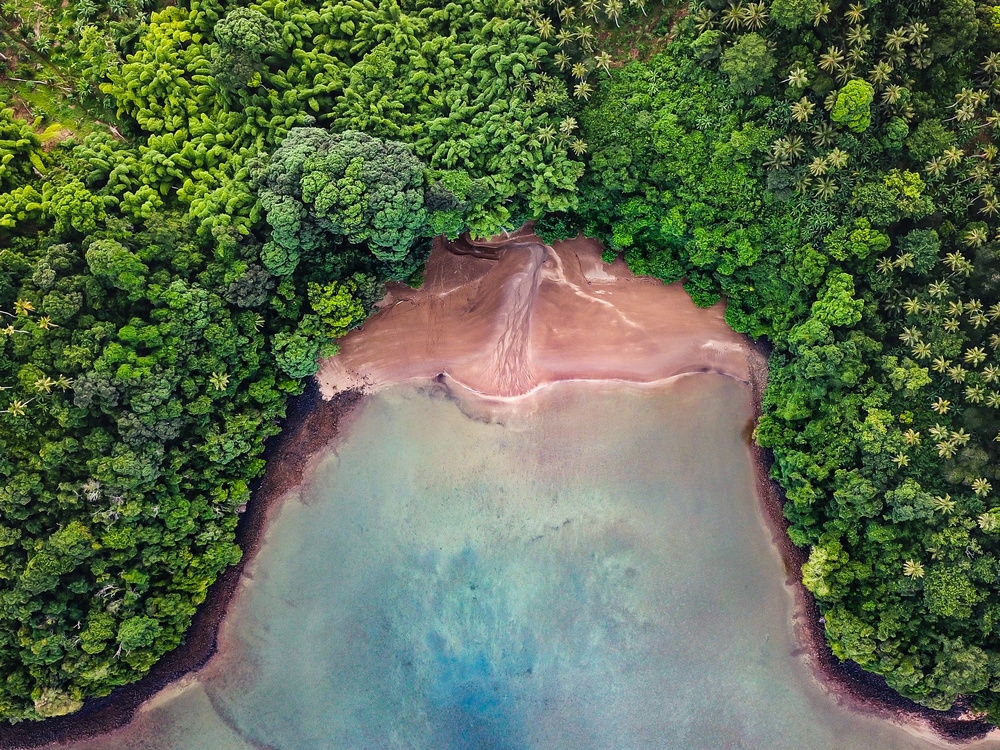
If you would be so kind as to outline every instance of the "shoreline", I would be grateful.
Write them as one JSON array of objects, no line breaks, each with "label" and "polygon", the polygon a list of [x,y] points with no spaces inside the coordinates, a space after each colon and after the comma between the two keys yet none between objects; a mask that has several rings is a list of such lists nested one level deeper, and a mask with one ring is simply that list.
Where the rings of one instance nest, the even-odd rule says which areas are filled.
[{"label": "shoreline", "polygon": [[282,431],[267,442],[263,456],[268,463],[264,475],[256,481],[247,507],[236,528],[236,540],[243,552],[240,562],[222,572],[209,589],[205,600],[193,618],[183,644],[164,655],[144,677],[133,683],[119,687],[106,696],[86,701],[82,709],[76,713],[37,722],[0,725],[0,750],[27,750],[52,744],[87,741],[122,728],[130,723],[145,703],[165,689],[203,668],[218,651],[220,630],[241,582],[245,568],[263,541],[271,515],[286,492],[299,485],[313,455],[341,435],[344,422],[365,402],[365,395],[358,389],[343,392],[333,399],[324,400],[314,379],[309,379],[304,392],[288,401]]},{"label": "shoreline", "polygon": [[[251,498],[236,530],[236,541],[244,552],[240,562],[220,575],[193,620],[183,644],[162,658],[145,677],[102,698],[90,699],[78,713],[42,721],[0,726],[0,750],[10,750],[89,740],[127,726],[150,699],[203,669],[220,650],[221,629],[239,589],[245,569],[264,540],[270,518],[287,492],[300,485],[313,456],[349,429],[347,421],[364,404],[368,393],[397,382],[418,381],[441,384],[464,405],[483,404],[490,410],[520,403],[553,383],[586,382],[630,387],[657,386],[685,376],[712,372],[743,382],[749,389],[752,425],[761,417],[770,346],[728,331],[739,342],[739,364],[731,340],[723,345],[712,335],[722,317],[718,309],[698,312],[700,322],[685,332],[698,346],[680,338],[677,360],[654,351],[660,377],[642,378],[651,371],[619,372],[599,361],[591,376],[578,368],[592,361],[583,347],[569,358],[575,366],[555,371],[544,368],[531,383],[518,383],[517,393],[482,391],[475,377],[470,381],[444,367],[435,374],[393,371],[397,377],[353,383],[331,395],[321,373],[308,381],[304,393],[288,401],[282,431],[266,444],[267,470],[254,486]],[[817,603],[801,582],[801,567],[808,555],[790,542],[783,512],[784,492],[770,477],[773,454],[746,437],[754,468],[756,492],[772,541],[780,554],[794,601],[790,613],[800,653],[808,658],[810,672],[821,688],[852,711],[873,716],[953,746],[981,740],[995,728],[988,723],[964,717],[961,702],[946,713],[929,709],[899,695],[877,676],[851,662],[841,663],[828,646]],[[627,282],[647,295],[651,283],[619,269],[615,276],[599,277],[589,267],[567,275],[558,256],[558,277],[549,270],[540,304],[551,307],[560,284],[593,309],[608,304],[597,297],[609,282]],[[477,294],[490,259],[466,255],[448,279],[450,288],[435,292],[441,298],[471,282]],[[378,340],[365,342],[366,356],[378,358]],[[390,337],[380,342],[390,351],[398,346]],[[668,319],[689,314],[672,307]],[[510,272],[499,280],[505,284],[516,275]],[[599,290],[584,295],[580,287]],[[364,340],[360,328],[352,336]],[[706,360],[705,347],[714,350]],[[520,353],[535,354],[529,347]],[[475,302],[470,293],[465,303]]]},{"label": "shoreline", "polygon": [[[807,551],[796,547],[787,534],[788,522],[783,513],[784,491],[770,476],[774,451],[760,447],[749,437],[748,443],[754,468],[758,499],[775,546],[778,550],[786,571],[786,584],[794,590],[793,625],[801,648],[805,651],[814,675],[821,687],[852,710],[895,723],[915,732],[932,734],[935,740],[942,740],[949,746],[961,746],[983,739],[997,728],[981,720],[962,718],[965,709],[960,700],[947,712],[930,709],[904,697],[888,686],[883,677],[864,670],[854,662],[842,662],[833,654],[820,621],[821,614],[816,600],[802,583],[801,568],[808,558]],[[767,381],[767,361],[771,346],[767,343],[750,340],[750,383],[752,418],[755,425],[762,414],[762,403]]]}]

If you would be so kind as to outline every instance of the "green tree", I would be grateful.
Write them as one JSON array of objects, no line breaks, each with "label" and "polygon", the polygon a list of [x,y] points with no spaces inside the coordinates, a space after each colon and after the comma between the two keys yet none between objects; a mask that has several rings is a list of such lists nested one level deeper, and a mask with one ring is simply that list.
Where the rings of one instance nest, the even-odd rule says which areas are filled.
[{"label": "green tree", "polygon": [[777,62],[765,39],[756,33],[750,33],[742,36],[722,54],[719,69],[729,77],[731,86],[738,92],[749,92],[758,88],[774,70]]},{"label": "green tree", "polygon": [[771,18],[779,25],[789,29],[793,29],[812,21],[820,5],[820,0],[773,0],[771,7]]},{"label": "green tree", "polygon": [[863,132],[871,125],[871,105],[874,98],[874,89],[872,85],[862,79],[852,79],[838,92],[835,103],[830,115],[833,121],[841,123],[854,132]]},{"label": "green tree", "polygon": [[246,86],[256,79],[259,83],[259,74],[263,68],[261,61],[262,57],[278,49],[279,36],[272,20],[256,9],[238,7],[229,11],[224,18],[215,25],[213,32],[217,43],[213,52],[212,72],[218,85],[227,90],[233,91]]}]

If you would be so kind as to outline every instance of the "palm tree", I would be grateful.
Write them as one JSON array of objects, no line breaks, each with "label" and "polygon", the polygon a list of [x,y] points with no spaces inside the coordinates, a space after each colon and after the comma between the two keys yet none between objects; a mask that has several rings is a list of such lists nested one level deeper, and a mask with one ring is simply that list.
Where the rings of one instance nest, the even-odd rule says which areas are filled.
[{"label": "palm tree", "polygon": [[967,350],[964,355],[964,360],[974,367],[978,367],[986,358],[986,351],[981,347],[975,346]]},{"label": "palm tree", "polygon": [[985,399],[985,404],[990,408],[996,409],[1000,407],[1000,392],[993,390],[991,390],[987,395]]},{"label": "palm tree", "polygon": [[630,6],[639,8],[645,17],[647,15],[645,8],[645,4],[646,0],[629,0]]},{"label": "palm tree", "polygon": [[965,263],[965,258],[959,252],[953,252],[945,255],[944,262],[953,272],[957,272]]},{"label": "palm tree", "polygon": [[[691,17],[698,32],[704,32],[710,29],[714,25],[713,21],[715,13],[707,7],[702,7]],[[586,2],[594,2],[594,0],[586,0]],[[587,6],[585,2],[584,7]]]},{"label": "palm tree", "polygon": [[939,299],[949,294],[950,290],[947,281],[937,281],[929,284],[928,291],[931,297]]},{"label": "palm tree", "polygon": [[986,383],[994,383],[1000,380],[1000,368],[992,364],[988,364],[983,370],[981,374]]},{"label": "palm tree", "polygon": [[552,21],[546,17],[541,17],[536,24],[537,31],[540,38],[544,40],[549,38],[553,35],[554,27]]},{"label": "palm tree", "polygon": [[581,156],[587,152],[587,145],[584,141],[579,138],[574,138],[571,143],[570,147],[576,156]]},{"label": "palm tree", "polygon": [[901,468],[906,467],[909,463],[909,457],[903,452],[899,452],[896,456],[891,459],[894,463]]},{"label": "palm tree", "polygon": [[564,52],[560,50],[553,57],[554,62],[556,63],[560,71],[565,71],[567,66],[571,65],[571,58]]},{"label": "palm tree", "polygon": [[825,177],[818,180],[815,189],[815,194],[820,198],[826,200],[831,198],[835,195],[839,188],[832,177]]},{"label": "palm tree", "polygon": [[916,315],[919,313],[921,305],[920,299],[916,297],[909,297],[904,300],[902,308],[907,315]]},{"label": "palm tree", "polygon": [[926,342],[918,342],[912,346],[912,354],[918,359],[925,359],[931,356],[932,352],[930,344]]},{"label": "palm tree", "polygon": [[722,27],[727,30],[732,30],[740,27],[743,23],[743,10],[742,2],[738,1],[722,11],[721,18]]},{"label": "palm tree", "polygon": [[747,28],[754,30],[758,30],[764,27],[767,23],[768,15],[765,4],[766,3],[762,2],[751,2],[743,10],[743,21]]},{"label": "palm tree", "polygon": [[604,7],[605,14],[614,20],[617,26],[620,27],[619,16],[623,9],[623,3],[619,0],[606,0]]},{"label": "palm tree", "polygon": [[864,11],[863,7],[859,2],[851,5],[844,15],[849,22],[853,24],[857,24],[864,20]]},{"label": "palm tree", "polygon": [[804,95],[799,101],[792,105],[791,109],[793,118],[798,122],[807,122],[815,109],[815,105],[807,99]]},{"label": "palm tree", "polygon": [[[581,7],[584,13],[591,16],[595,22],[598,20],[597,13],[600,6],[600,0],[583,0]],[[714,14],[709,9],[708,13],[709,17],[709,22]],[[703,31],[707,29],[699,29]],[[708,10],[707,8],[703,10]]]},{"label": "palm tree", "polygon": [[792,158],[798,158],[804,154],[806,149],[804,141],[802,137],[798,135],[791,135],[784,139],[783,139],[787,146],[788,155]]},{"label": "palm tree", "polygon": [[580,26],[576,32],[576,36],[579,42],[581,42],[584,48],[588,53],[592,51],[595,38],[593,30],[588,26]]},{"label": "palm tree", "polygon": [[557,46],[561,49],[570,44],[573,40],[575,35],[572,31],[567,28],[562,28],[556,35],[555,39]]},{"label": "palm tree", "polygon": [[885,257],[881,257],[876,262],[875,268],[880,274],[887,275],[893,272],[894,266],[891,260]]},{"label": "palm tree", "polygon": [[52,388],[56,385],[56,381],[47,376],[43,376],[35,381],[33,385],[36,390],[40,392],[51,393]]},{"label": "palm tree", "polygon": [[920,341],[921,337],[920,331],[915,328],[904,328],[899,337],[902,342],[908,345],[914,344]]},{"label": "palm tree", "polygon": [[942,357],[938,357],[933,361],[932,368],[935,372],[943,373],[951,366],[951,361]]},{"label": "palm tree", "polygon": [[593,88],[589,83],[581,82],[574,87],[574,97],[585,100],[589,100],[589,96],[593,93]]},{"label": "palm tree", "polygon": [[934,438],[939,440],[948,438],[950,432],[948,428],[939,424],[935,424],[934,426],[928,429],[928,431]]},{"label": "palm tree", "polygon": [[944,175],[947,170],[947,165],[942,157],[934,157],[925,164],[924,169],[931,178],[935,178]]},{"label": "palm tree", "polygon": [[795,88],[803,88],[809,84],[809,78],[806,69],[797,66],[791,69],[789,72],[788,78],[783,82],[788,83]]},{"label": "palm tree", "polygon": [[577,120],[571,116],[567,116],[560,121],[559,130],[560,134],[564,137],[568,137],[575,131],[578,126]]},{"label": "palm tree", "polygon": [[907,42],[907,34],[905,28],[899,27],[887,34],[884,43],[887,50],[897,53],[901,51]]},{"label": "palm tree", "polygon": [[216,390],[220,391],[225,390],[228,386],[230,381],[230,377],[227,373],[212,372],[209,378],[209,382]]},{"label": "palm tree", "polygon": [[963,383],[966,379],[968,372],[960,363],[948,368],[947,375],[954,383]]},{"label": "palm tree", "polygon": [[874,66],[869,73],[869,77],[872,84],[876,86],[880,86],[888,81],[893,71],[892,65],[886,61],[882,61]]},{"label": "palm tree", "polygon": [[827,147],[832,143],[836,136],[836,131],[832,125],[824,121],[813,130],[813,143],[818,148],[823,148]]},{"label": "palm tree", "polygon": [[958,166],[962,161],[965,155],[963,150],[956,145],[945,150],[942,155],[943,160],[946,166],[951,167]]},{"label": "palm tree", "polygon": [[994,52],[988,54],[983,63],[982,70],[988,74],[995,75],[1000,71],[1000,53]]},{"label": "palm tree", "polygon": [[993,489],[991,484],[986,478],[977,478],[972,483],[972,487],[973,491],[977,496],[982,497],[988,494]]},{"label": "palm tree", "polygon": [[824,157],[813,157],[813,159],[809,166],[809,171],[811,175],[819,177],[826,174],[829,168],[827,161]]},{"label": "palm tree", "polygon": [[908,446],[915,446],[920,444],[920,432],[910,428],[903,435],[904,439]]},{"label": "palm tree", "polygon": [[30,301],[22,299],[18,299],[15,303],[15,312],[17,316],[27,316],[35,309]]},{"label": "palm tree", "polygon": [[26,407],[36,399],[32,398],[27,401],[21,401],[16,399],[12,400],[10,404],[6,410],[0,411],[0,414],[9,414],[14,417],[23,416],[26,412]]},{"label": "palm tree", "polygon": [[946,414],[950,409],[950,401],[949,401],[940,397],[931,405],[932,410],[939,414]]},{"label": "palm tree", "polygon": [[831,45],[824,54],[820,58],[819,67],[831,73],[838,69],[844,60],[844,55],[841,49]]},{"label": "palm tree", "polygon": [[949,459],[953,457],[957,451],[957,447],[952,441],[942,441],[937,444],[938,452],[938,456],[942,458]]},{"label": "palm tree", "polygon": [[908,42],[919,47],[929,36],[929,29],[928,25],[922,22],[910,23],[906,30]]},{"label": "palm tree", "polygon": [[832,10],[830,6],[827,2],[820,2],[813,16],[813,25],[817,27],[822,24],[826,23]]},{"label": "palm tree", "polygon": [[1000,527],[1000,520],[993,514],[989,512],[984,512],[978,517],[977,522],[980,527],[983,531],[988,533],[993,531]]},{"label": "palm tree", "polygon": [[905,90],[901,85],[894,84],[887,87],[882,96],[882,103],[888,105],[894,105],[901,99],[903,91]]},{"label": "palm tree", "polygon": [[954,511],[957,506],[957,502],[951,498],[950,493],[943,496],[936,496],[932,499],[932,503],[935,507],[936,511],[941,512],[944,516]]},{"label": "palm tree", "polygon": [[924,567],[920,562],[912,560],[905,561],[903,568],[903,572],[905,576],[917,579],[924,577],[925,572]]},{"label": "palm tree", "polygon": [[986,389],[982,386],[975,386],[971,385],[966,387],[965,392],[965,399],[969,402],[975,404],[982,403],[986,396]]},{"label": "palm tree", "polygon": [[606,51],[602,51],[595,57],[595,61],[598,68],[604,69],[607,74],[610,75],[610,67],[613,60],[612,56]]},{"label": "palm tree", "polygon": [[980,247],[988,241],[988,235],[985,227],[978,226],[970,229],[964,234],[963,239],[964,244],[974,247]]},{"label": "palm tree", "polygon": [[868,25],[862,25],[858,26],[852,26],[848,31],[845,37],[850,46],[859,48],[862,47],[871,40],[871,33]]},{"label": "palm tree", "polygon": [[589,74],[589,70],[586,64],[579,62],[572,66],[571,71],[571,75],[581,81],[585,80]]},{"label": "palm tree", "polygon": [[536,135],[538,141],[544,145],[550,145],[556,136],[556,129],[551,125],[547,125],[545,126],[541,126],[537,128]]}]

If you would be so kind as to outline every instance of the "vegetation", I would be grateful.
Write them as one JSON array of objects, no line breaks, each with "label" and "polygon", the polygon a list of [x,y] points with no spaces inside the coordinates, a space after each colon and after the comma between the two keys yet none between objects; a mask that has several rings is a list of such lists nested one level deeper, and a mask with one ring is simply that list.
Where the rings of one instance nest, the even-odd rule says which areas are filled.
[{"label": "vegetation", "polygon": [[428,0],[268,0],[242,7],[215,0],[176,3],[12,1],[0,7],[0,631],[0,715],[18,721],[62,714],[139,676],[180,640],[216,574],[239,558],[232,531],[287,398],[371,309],[385,281],[418,275],[431,235],[488,234],[534,218],[545,237],[588,232],[637,271],[683,284],[700,306],[726,299],[730,325],[775,345],[757,442],[773,449],[793,541],[810,552],[803,580],[819,601],[834,652],[882,675],[902,694],[942,709],[963,694],[990,719],[1000,715],[1000,463],[1000,271],[995,132],[1000,126],[1000,10],[971,0],[932,3],[696,0],[680,12],[642,1]]}]

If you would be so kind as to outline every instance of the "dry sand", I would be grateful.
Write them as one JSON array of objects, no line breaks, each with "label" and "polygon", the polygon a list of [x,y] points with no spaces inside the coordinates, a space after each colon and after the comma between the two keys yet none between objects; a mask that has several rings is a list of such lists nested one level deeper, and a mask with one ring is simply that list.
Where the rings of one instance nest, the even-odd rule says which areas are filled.
[{"label": "dry sand", "polygon": [[341,340],[341,353],[323,362],[318,377],[324,397],[355,388],[377,389],[410,379],[427,379],[443,375],[473,391],[491,397],[517,397],[554,381],[581,379],[651,383],[689,372],[712,371],[748,381],[750,351],[745,338],[725,325],[723,303],[708,309],[697,309],[680,284],[665,285],[656,279],[634,277],[621,260],[610,266],[601,262],[601,243],[581,237],[547,246],[527,229],[482,243],[435,241],[422,288],[415,290],[393,283],[377,314]]}]

